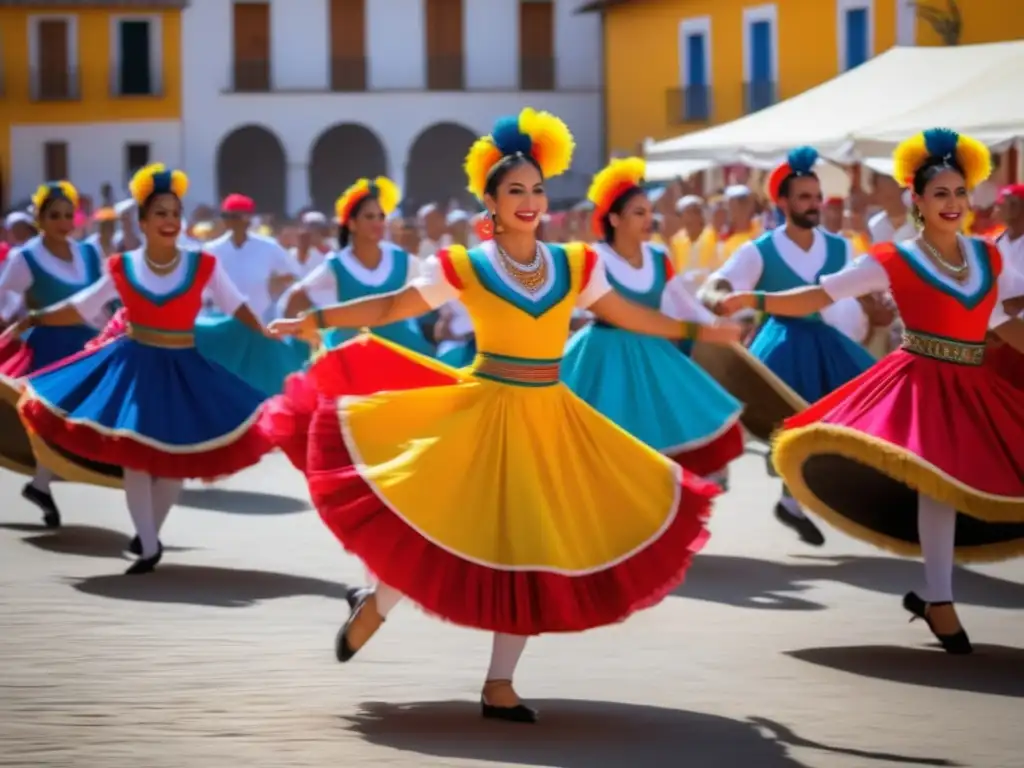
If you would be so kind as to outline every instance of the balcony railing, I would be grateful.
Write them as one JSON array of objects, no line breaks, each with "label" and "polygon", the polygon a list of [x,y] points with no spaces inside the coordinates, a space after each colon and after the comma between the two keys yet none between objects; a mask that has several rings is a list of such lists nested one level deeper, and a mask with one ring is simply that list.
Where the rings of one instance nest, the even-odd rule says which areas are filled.
[{"label": "balcony railing", "polygon": [[556,61],[554,57],[548,56],[522,56],[520,60],[520,88],[525,91],[550,91],[555,90],[556,80]]},{"label": "balcony railing", "polygon": [[464,57],[460,54],[439,56],[428,56],[426,61],[427,67],[427,90],[436,91],[459,91],[465,89],[464,66]]},{"label": "balcony railing", "polygon": [[358,57],[351,56],[347,57],[335,57],[330,60],[330,87],[333,92],[358,92],[367,90],[367,58],[363,56]]},{"label": "balcony railing", "polygon": [[667,124],[674,125],[696,122],[709,122],[711,118],[711,88],[706,85],[691,85],[686,87],[669,89],[666,94],[667,116]]},{"label": "balcony railing", "polygon": [[752,81],[744,84],[744,106],[745,112],[750,113],[756,112],[772,105],[777,102],[777,84],[773,81],[762,80],[764,81]]},{"label": "balcony railing", "polygon": [[78,100],[81,96],[79,73],[75,67],[65,69],[40,69],[32,70],[30,77],[30,94],[33,101],[43,102],[70,101]]},{"label": "balcony railing", "polygon": [[243,93],[266,93],[272,91],[271,64],[270,59],[242,59],[233,61],[232,72],[232,91]]}]

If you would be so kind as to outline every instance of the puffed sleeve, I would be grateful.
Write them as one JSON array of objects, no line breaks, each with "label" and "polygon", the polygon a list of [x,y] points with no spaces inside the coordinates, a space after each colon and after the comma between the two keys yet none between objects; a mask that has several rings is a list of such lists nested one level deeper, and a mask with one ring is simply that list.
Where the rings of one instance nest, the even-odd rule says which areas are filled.
[{"label": "puffed sleeve", "polygon": [[234,315],[245,302],[245,298],[230,278],[219,260],[217,260],[206,287],[206,293],[216,306],[224,313],[228,315]]},{"label": "puffed sleeve", "polygon": [[585,282],[577,298],[576,309],[585,310],[605,295],[613,290],[608,280],[604,263],[598,251],[588,246],[586,255],[587,263],[585,270]]},{"label": "puffed sleeve", "polygon": [[68,301],[87,322],[101,325],[101,319],[109,318],[108,307],[110,303],[120,298],[115,285],[109,275],[104,274],[94,283],[71,297]]},{"label": "puffed sleeve", "polygon": [[709,276],[707,283],[713,283],[718,280],[726,280],[734,291],[749,291],[754,289],[758,283],[763,273],[763,260],[757,247],[752,241],[741,245],[723,266]]},{"label": "puffed sleeve", "polygon": [[422,260],[419,274],[410,281],[409,285],[415,288],[432,309],[436,309],[448,302],[459,298],[460,291],[451,281],[442,262],[442,257],[436,254],[429,256]]},{"label": "puffed sleeve", "polygon": [[685,275],[678,274],[668,282],[662,295],[661,308],[662,313],[677,320],[687,322],[696,322],[704,324],[713,324],[717,319],[715,315],[692,295],[687,287],[687,279]]},{"label": "puffed sleeve", "polygon": [[847,268],[821,278],[820,285],[834,301],[849,298],[857,298],[872,293],[889,291],[890,285],[888,274],[879,262],[868,253],[857,258]]},{"label": "puffed sleeve", "polygon": [[[9,254],[0,269],[0,295],[5,295],[9,292],[17,296],[22,296],[31,288],[33,281],[31,270],[21,251],[15,248]],[[5,322],[10,321],[18,310],[9,311],[12,307],[4,306],[0,311],[0,318]]]}]

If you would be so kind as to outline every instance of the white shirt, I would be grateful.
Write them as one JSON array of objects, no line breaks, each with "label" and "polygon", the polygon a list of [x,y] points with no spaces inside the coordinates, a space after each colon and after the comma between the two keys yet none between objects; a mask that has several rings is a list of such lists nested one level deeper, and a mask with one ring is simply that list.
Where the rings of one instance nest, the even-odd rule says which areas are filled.
[{"label": "white shirt", "polygon": [[[448,302],[458,300],[460,293],[459,289],[449,283],[445,275],[439,258],[435,255],[430,255],[422,264],[421,274],[410,282],[417,289],[431,308],[436,309]],[[531,301],[538,301],[550,292],[555,284],[555,269],[550,251],[543,243],[540,247],[541,255],[546,262],[547,268],[545,281],[537,291],[531,294],[513,278],[507,274],[497,254],[497,249],[494,241],[488,241],[479,247],[493,265],[497,275],[508,288]],[[612,290],[603,268],[595,268],[586,287],[577,295],[576,306],[580,309],[586,309],[599,299]]]},{"label": "white shirt", "polygon": [[[783,226],[771,232],[772,241],[780,257],[791,270],[809,285],[815,285],[818,273],[825,265],[827,257],[827,245],[826,236],[818,230],[814,230],[814,240],[810,249],[805,251],[790,239]],[[760,251],[752,240],[742,245],[722,267],[710,276],[708,283],[721,279],[727,281],[735,291],[749,291],[754,289],[762,277],[764,265]],[[867,335],[870,325],[866,314],[855,297],[836,302],[820,313],[824,321],[857,343],[862,343]],[[845,239],[846,250],[845,265],[849,265],[853,258],[852,243]]]},{"label": "white shirt", "polygon": [[[373,268],[368,268],[355,257],[350,245],[336,254],[345,270],[356,280],[365,286],[373,288],[383,285],[391,276],[395,268],[396,253],[402,250],[390,243],[382,242],[380,246],[381,250],[381,261]],[[297,291],[302,290],[314,305],[323,306],[338,303],[338,288],[337,279],[334,271],[325,259],[323,263],[287,290],[281,300],[281,308],[286,307],[289,297]],[[408,269],[402,283],[402,289],[415,277],[419,275],[420,267],[417,259],[410,257],[408,261]]]},{"label": "white shirt", "polygon": [[300,279],[307,277],[315,270],[323,264],[329,254],[313,247],[309,248],[306,253],[307,256],[305,262],[299,261],[298,248],[294,247],[288,250],[289,259],[295,270],[296,276]]},{"label": "white shirt", "polygon": [[[23,251],[30,251],[39,267],[58,279],[73,285],[83,283],[86,278],[86,266],[80,244],[72,240],[68,241],[72,257],[70,261],[66,261],[52,254],[44,247],[41,235],[29,240],[20,247],[11,250],[0,272],[0,296],[11,293],[18,297],[17,301],[5,298],[0,311],[0,318],[7,323],[21,310],[21,299],[31,288],[34,282],[32,271]],[[98,328],[103,326],[108,318],[106,311],[86,318],[88,322]],[[101,258],[101,270],[105,270],[105,265]]]},{"label": "white shirt", "polygon": [[996,241],[997,247],[1003,258],[1004,268],[1008,267],[1014,271],[1019,273],[1024,274],[1024,234],[1013,241],[1005,231]]},{"label": "white shirt", "polygon": [[204,250],[216,257],[230,279],[245,297],[245,301],[257,317],[266,318],[268,312],[273,311],[274,302],[270,292],[269,282],[273,277],[284,276],[299,277],[297,269],[282,246],[271,238],[249,232],[241,248],[235,246],[230,232],[208,244]]},{"label": "white shirt", "polygon": [[873,243],[900,242],[916,238],[917,231],[909,216],[897,230],[884,210],[869,218],[868,227]]},{"label": "white shirt", "polygon": [[[860,296],[875,292],[885,292],[891,288],[888,274],[883,266],[869,254],[865,254],[842,271],[822,278],[821,287],[835,300]],[[899,246],[934,278],[961,295],[970,296],[981,288],[982,273],[975,248],[966,246],[966,240],[960,237],[961,249],[966,261],[970,266],[968,277],[962,284],[942,272],[921,251],[915,241],[902,242]],[[1024,276],[1012,270],[1003,270],[997,282],[997,302],[989,322],[989,329],[998,327],[1010,320],[1003,307],[1004,300],[1024,295]]]},{"label": "white shirt", "polygon": [[[155,273],[148,265],[142,248],[125,254],[123,258],[131,260],[133,274],[142,288],[158,296],[164,296],[178,289],[188,277],[188,260],[181,251],[182,258],[171,272],[164,274]],[[220,262],[216,262],[204,292],[223,313],[233,315],[246,300],[233,283]],[[70,301],[84,318],[93,316],[109,303],[120,298],[115,285],[109,275],[105,275],[87,289],[76,294]]]}]

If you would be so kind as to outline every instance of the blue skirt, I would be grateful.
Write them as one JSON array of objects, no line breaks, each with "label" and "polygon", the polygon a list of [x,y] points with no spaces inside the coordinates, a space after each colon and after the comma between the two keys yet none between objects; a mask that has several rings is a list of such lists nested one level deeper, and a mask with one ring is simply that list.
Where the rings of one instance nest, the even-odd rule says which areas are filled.
[{"label": "blue skirt", "polygon": [[32,352],[32,362],[29,372],[39,370],[82,351],[85,345],[97,335],[97,330],[85,325],[76,325],[72,326],[38,326],[27,331],[23,338],[25,343]]},{"label": "blue skirt", "polygon": [[442,352],[439,344],[437,359],[447,365],[457,369],[466,367],[472,364],[476,356],[477,350],[474,336],[468,339],[460,342],[445,344],[446,349]]},{"label": "blue skirt", "polygon": [[[433,345],[428,341],[416,319],[407,320],[372,328],[373,334],[404,347],[424,356],[433,357],[436,351]],[[329,349],[336,348],[345,342],[359,335],[359,330],[335,328],[324,332],[323,337],[325,346]]]},{"label": "blue skirt", "polygon": [[876,361],[868,351],[825,322],[800,318],[785,318],[770,316],[761,327],[748,350],[808,403],[815,402],[870,368]]},{"label": "blue skirt", "polygon": [[278,394],[283,390],[285,378],[290,374],[300,370],[309,357],[308,345],[294,339],[280,340],[270,339],[249,328],[233,317],[212,313],[202,315],[196,320],[195,333],[197,349],[206,357],[222,366],[268,397]]},{"label": "blue skirt", "polygon": [[668,340],[592,323],[575,334],[567,344],[561,367],[563,382],[583,400],[628,432],[656,450],[671,455],[704,447],[726,433],[737,424],[743,406]]},{"label": "blue skirt", "polygon": [[144,345],[124,336],[52,369],[29,377],[21,412],[28,425],[44,439],[81,458],[144,471],[159,477],[212,477],[230,473],[255,462],[270,447],[257,426],[264,395],[192,348],[172,349]]}]

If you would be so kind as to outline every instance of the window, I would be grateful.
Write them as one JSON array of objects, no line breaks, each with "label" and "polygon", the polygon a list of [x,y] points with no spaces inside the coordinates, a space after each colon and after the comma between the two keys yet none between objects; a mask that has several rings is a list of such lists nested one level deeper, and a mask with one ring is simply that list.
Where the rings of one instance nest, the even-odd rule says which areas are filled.
[{"label": "window", "polygon": [[160,16],[146,17],[112,17],[113,60],[111,68],[113,75],[112,92],[116,95],[134,96],[157,95],[161,92],[162,58],[162,29]]},{"label": "window", "polygon": [[767,5],[744,9],[744,104],[747,112],[757,111],[773,104],[777,97],[778,63],[777,24],[777,9],[775,4]]},{"label": "window", "polygon": [[429,90],[460,90],[464,87],[463,60],[463,13],[462,0],[426,0],[426,24],[427,86]]},{"label": "window", "polygon": [[520,86],[521,90],[548,91],[555,89],[555,42],[554,9],[552,0],[520,0],[519,18],[520,74]]},{"label": "window", "polygon": [[710,119],[711,52],[710,47],[711,21],[709,16],[682,20],[679,27],[679,62],[680,66],[679,89],[670,95],[670,123],[705,121]]},{"label": "window", "polygon": [[874,52],[873,29],[874,25],[873,0],[837,0],[837,31],[839,56],[838,71],[842,72],[859,66],[872,57]]},{"label": "window", "polygon": [[75,16],[37,16],[29,18],[29,51],[31,70],[32,98],[42,101],[67,100],[77,97],[78,74],[77,69],[77,22]]},{"label": "window", "polygon": [[49,182],[69,179],[68,164],[68,146],[66,142],[45,142],[44,147],[44,159],[43,178]]},{"label": "window", "polygon": [[125,163],[126,179],[130,179],[135,172],[144,167],[150,164],[150,145],[147,143],[128,143],[125,147]]},{"label": "window", "polygon": [[233,9],[234,73],[233,89],[237,91],[252,92],[266,92],[270,90],[271,81],[270,72],[270,23],[269,4],[265,2],[234,2]]},{"label": "window", "polygon": [[361,91],[366,89],[367,72],[366,63],[365,31],[366,27],[365,0],[331,0],[330,8],[331,88],[335,91]]}]

